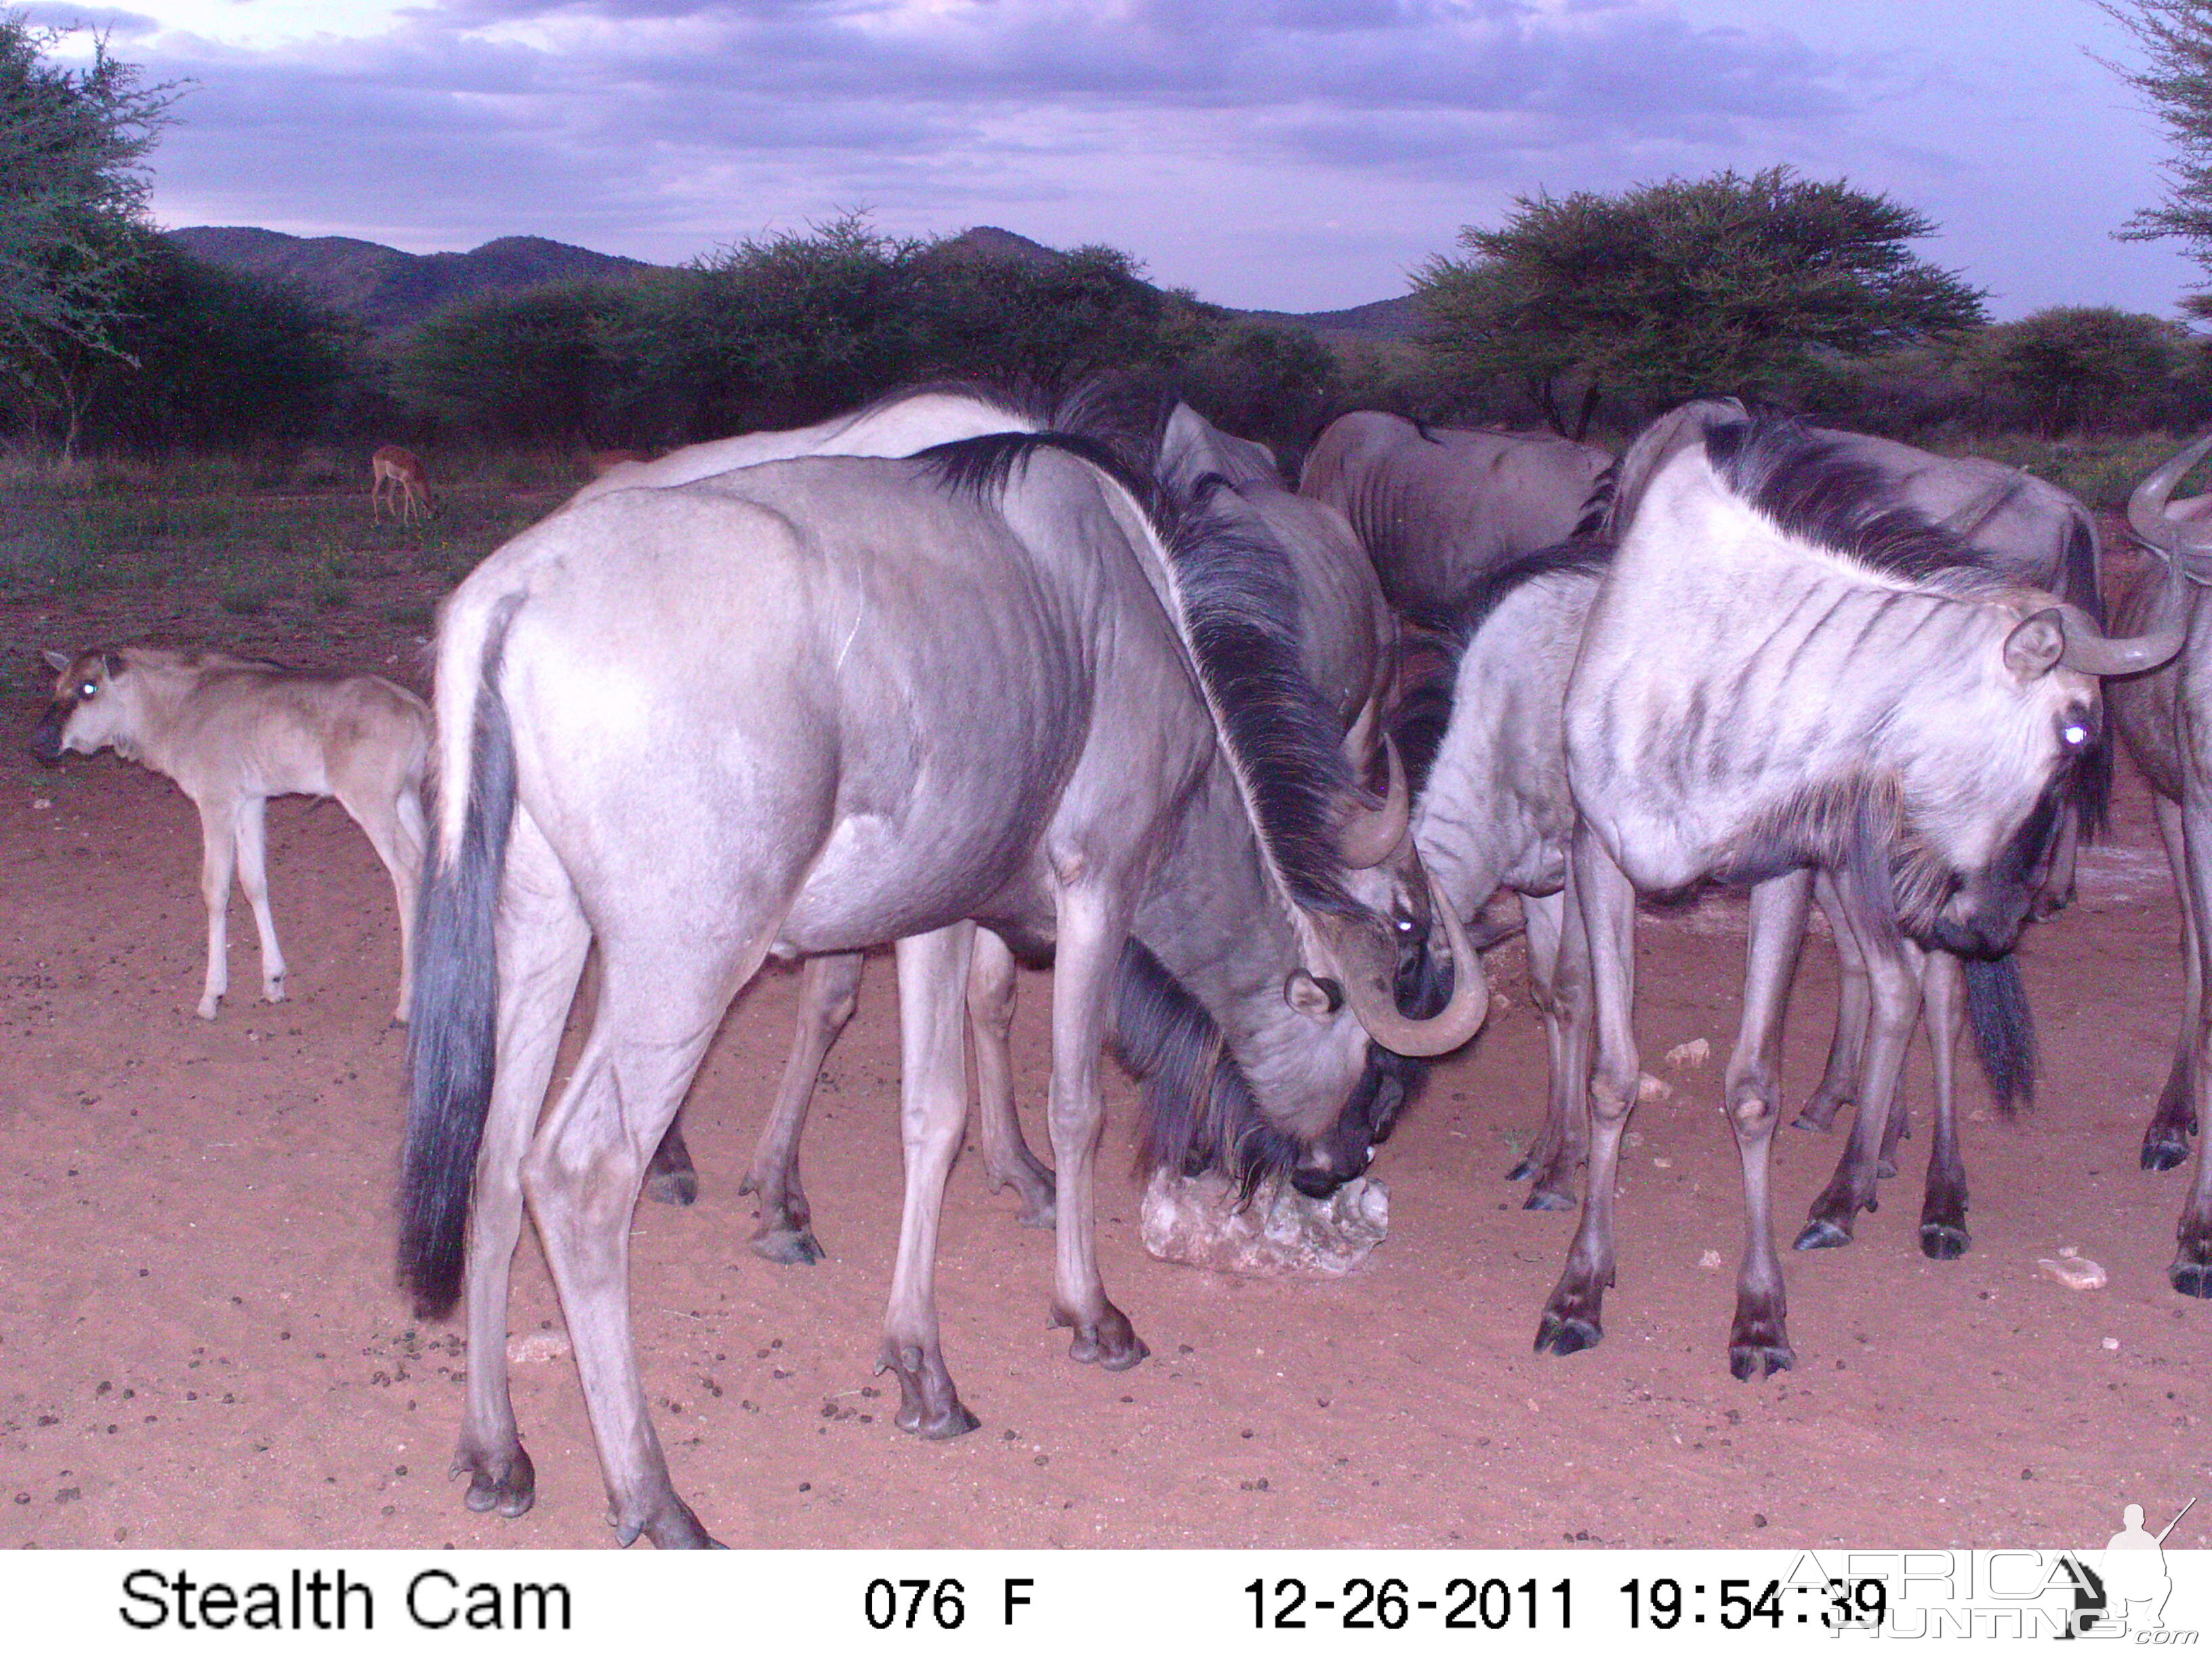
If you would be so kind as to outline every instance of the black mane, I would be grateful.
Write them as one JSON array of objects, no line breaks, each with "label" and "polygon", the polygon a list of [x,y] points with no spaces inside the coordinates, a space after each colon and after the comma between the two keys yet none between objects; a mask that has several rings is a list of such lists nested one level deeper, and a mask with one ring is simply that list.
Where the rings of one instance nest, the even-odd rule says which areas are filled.
[{"label": "black mane", "polygon": [[1715,423],[1705,429],[1707,457],[1731,491],[1798,538],[1912,582],[1972,592],[2010,585],[1990,571],[1986,553],[1902,501],[1895,483],[1870,464],[1848,458],[1835,441],[1817,435],[1798,417],[1761,411],[1743,421]]}]

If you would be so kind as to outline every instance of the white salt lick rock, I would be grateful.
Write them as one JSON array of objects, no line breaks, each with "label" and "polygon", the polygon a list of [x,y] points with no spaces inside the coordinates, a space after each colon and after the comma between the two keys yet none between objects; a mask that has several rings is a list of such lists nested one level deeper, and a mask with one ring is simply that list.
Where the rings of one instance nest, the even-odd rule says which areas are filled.
[{"label": "white salt lick rock", "polygon": [[1140,1238],[1146,1250],[1158,1259],[1218,1271],[1261,1276],[1298,1275],[1339,1276],[1357,1269],[1388,1234],[1389,1193],[1382,1181],[1363,1176],[1348,1182],[1325,1200],[1307,1198],[1285,1183],[1263,1184],[1248,1205],[1239,1205],[1237,1189],[1218,1174],[1191,1178],[1160,1172],[1148,1184],[1140,1205]]}]

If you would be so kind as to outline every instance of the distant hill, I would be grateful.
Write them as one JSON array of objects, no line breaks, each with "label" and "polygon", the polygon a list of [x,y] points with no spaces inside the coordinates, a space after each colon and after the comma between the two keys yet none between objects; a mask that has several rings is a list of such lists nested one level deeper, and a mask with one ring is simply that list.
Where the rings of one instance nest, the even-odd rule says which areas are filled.
[{"label": "distant hill", "polygon": [[192,227],[166,233],[173,242],[198,258],[292,286],[382,332],[409,327],[446,304],[487,293],[513,291],[568,280],[621,278],[657,269],[641,262],[532,236],[499,238],[469,252],[416,255],[374,242],[343,237],[301,238],[255,228]]},{"label": "distant hill", "polygon": [[[486,293],[518,291],[557,281],[621,279],[660,268],[531,235],[497,239],[470,252],[416,255],[370,241],[343,237],[302,238],[252,228],[191,227],[166,233],[173,242],[201,259],[292,286],[384,333],[410,327],[445,305]],[[1417,300],[1408,295],[1342,310],[1304,313],[1231,312],[1255,321],[1307,329],[1326,343],[1410,340],[1419,334],[1423,321]],[[938,256],[1044,266],[1066,257],[1059,251],[999,227],[977,225],[936,244]]]}]

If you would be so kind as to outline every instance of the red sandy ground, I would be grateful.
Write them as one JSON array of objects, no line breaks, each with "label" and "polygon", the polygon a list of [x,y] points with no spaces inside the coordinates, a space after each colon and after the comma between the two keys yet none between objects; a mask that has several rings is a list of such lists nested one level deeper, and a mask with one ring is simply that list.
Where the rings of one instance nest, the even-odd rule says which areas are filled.
[{"label": "red sandy ground", "polygon": [[[895,1000],[886,964],[872,969],[860,1015],[830,1060],[805,1157],[825,1263],[781,1268],[747,1252],[753,1209],[735,1190],[788,1039],[796,979],[772,970],[738,1002],[708,1058],[688,1112],[704,1190],[696,1208],[640,1207],[634,1292],[645,1369],[678,1486],[726,1541],[760,1547],[2081,1545],[2102,1540],[2126,1500],[2166,1516],[2204,1483],[2208,1307],[2172,1293],[2164,1277],[2185,1175],[2140,1172],[2136,1139],[2165,1069],[2181,999],[2174,905],[2139,787],[2129,784],[2112,842],[2088,856],[2080,904],[2025,948],[2046,1067],[2040,1105],[2016,1124],[1993,1120],[1969,1081],[1972,1251],[1958,1262],[1924,1261],[1914,1242],[1923,1134],[1850,1249],[1789,1258],[1796,1371],[1747,1386],[1724,1368],[1741,1196],[1717,1086],[1737,1011],[1741,910],[1721,901],[1643,929],[1644,1061],[1675,1093],[1639,1110],[1624,1162],[1621,1272],[1599,1349],[1564,1360],[1529,1352],[1572,1218],[1527,1213],[1502,1177],[1541,1103],[1544,1049],[1516,945],[1492,958],[1501,1002],[1474,1051],[1446,1064],[1376,1165],[1393,1194],[1393,1235],[1363,1273],[1339,1283],[1229,1279],[1151,1261],[1137,1244],[1127,1136],[1134,1095],[1115,1078],[1099,1240],[1108,1284],[1153,1352],[1122,1376],[1072,1364],[1045,1318],[1050,1249],[965,1159],[951,1178],[940,1279],[947,1356],[981,1431],[942,1445],[902,1436],[872,1364],[898,1214]],[[270,865],[294,1000],[263,1005],[245,907],[234,910],[231,1000],[213,1025],[194,1018],[203,940],[193,811],[170,783],[106,757],[42,771],[11,744],[0,799],[7,922],[0,1028],[0,1545],[47,1547],[575,1547],[607,1540],[597,1465],[570,1360],[518,1365],[516,1405],[539,1475],[538,1507],[520,1521],[468,1514],[447,1479],[466,1360],[450,1328],[418,1328],[393,1287],[391,1246],[404,1041],[386,1024],[398,962],[389,887],[365,842],[334,805],[275,804]],[[378,669],[420,684],[420,643],[378,617],[411,596],[398,583],[330,617],[281,612],[246,623],[163,608],[0,607],[13,680],[4,720],[24,733],[37,716],[29,649],[225,625],[233,641],[311,666]],[[1784,1075],[1795,1101],[1816,1079],[1833,1000],[1832,955],[1808,945]],[[1778,1206],[1786,1241],[1838,1150],[1833,1137],[1782,1132]],[[1048,983],[1031,975],[1017,1035],[1033,1146]],[[511,1324],[517,1334],[559,1325],[535,1241],[525,1241]],[[2064,1244],[2106,1265],[2110,1288],[2081,1293],[2036,1272]],[[1703,1069],[1668,1066],[1665,1051],[1702,1036],[1714,1053]]]}]

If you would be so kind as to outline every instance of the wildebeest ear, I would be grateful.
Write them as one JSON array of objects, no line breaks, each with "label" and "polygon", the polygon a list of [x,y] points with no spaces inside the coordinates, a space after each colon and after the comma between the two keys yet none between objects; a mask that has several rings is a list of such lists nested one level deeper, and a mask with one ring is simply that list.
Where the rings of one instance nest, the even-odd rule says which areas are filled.
[{"label": "wildebeest ear", "polygon": [[1293,970],[1285,980],[1284,994],[1286,1004],[1296,1012],[1316,1020],[1330,1018],[1345,1005],[1342,988],[1334,979],[1316,976],[1302,969]]},{"label": "wildebeest ear", "polygon": [[70,665],[73,659],[67,654],[50,649],[43,649],[40,653],[45,662],[57,673],[65,671]]},{"label": "wildebeest ear", "polygon": [[111,651],[102,653],[102,660],[110,679],[119,678],[127,671],[127,660],[117,653]]},{"label": "wildebeest ear", "polygon": [[2025,618],[2010,632],[2002,648],[2006,665],[2022,680],[2039,678],[2056,665],[2065,647],[2062,615],[2056,608],[2047,608]]}]

